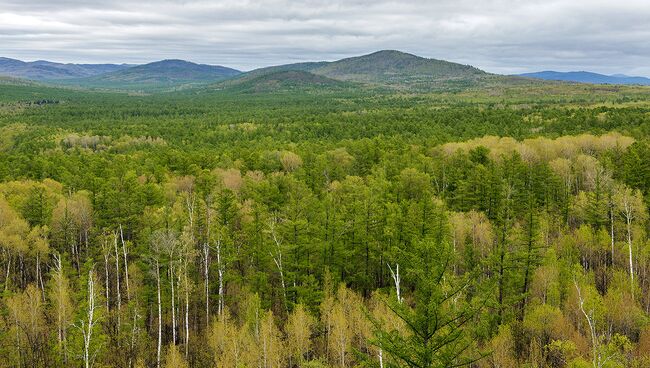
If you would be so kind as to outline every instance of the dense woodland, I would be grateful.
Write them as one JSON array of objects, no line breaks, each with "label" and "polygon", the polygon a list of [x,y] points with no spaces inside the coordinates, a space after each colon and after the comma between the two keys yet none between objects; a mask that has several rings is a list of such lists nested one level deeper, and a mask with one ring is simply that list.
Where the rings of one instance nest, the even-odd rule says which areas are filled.
[{"label": "dense woodland", "polygon": [[139,96],[6,84],[0,88],[0,367],[481,367],[650,367],[650,240],[648,232],[650,189],[650,109],[648,90],[635,88],[550,85],[428,94],[290,91],[276,94],[193,92]]}]

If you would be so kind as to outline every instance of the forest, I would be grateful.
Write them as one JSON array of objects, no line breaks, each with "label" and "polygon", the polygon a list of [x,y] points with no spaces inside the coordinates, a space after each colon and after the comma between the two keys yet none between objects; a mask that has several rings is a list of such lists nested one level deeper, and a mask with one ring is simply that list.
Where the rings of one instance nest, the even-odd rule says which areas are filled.
[{"label": "forest", "polygon": [[426,93],[301,89],[274,92],[192,90],[146,95],[0,83],[0,367],[257,367],[262,368],[325,367],[587,367],[650,367],[650,105],[648,88],[560,84],[514,85]]}]

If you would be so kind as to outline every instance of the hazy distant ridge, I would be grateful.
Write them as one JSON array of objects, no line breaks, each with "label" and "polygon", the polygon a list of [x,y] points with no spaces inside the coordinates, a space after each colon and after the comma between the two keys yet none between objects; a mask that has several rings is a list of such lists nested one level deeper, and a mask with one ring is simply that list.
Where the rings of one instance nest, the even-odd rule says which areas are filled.
[{"label": "hazy distant ridge", "polygon": [[[546,80],[600,84],[650,85],[650,78],[621,75],[606,75],[584,71],[576,72],[565,72],[547,71],[509,76],[491,74],[472,66],[442,60],[426,58],[394,50],[383,50],[374,53],[332,61],[307,62],[266,67],[243,73],[235,69],[217,65],[198,64],[183,60],[163,60],[141,65],[113,64],[64,64],[45,61],[26,62],[7,58],[0,58],[0,76],[5,76],[85,88],[152,91],[184,89],[201,85],[208,86],[213,85],[217,90],[234,89],[240,91],[271,91],[276,90],[360,88],[376,86],[415,91],[425,91],[444,88],[460,89],[490,84],[508,84],[526,82],[522,77]],[[340,84],[336,82],[350,82],[353,84]]]},{"label": "hazy distant ridge", "polygon": [[546,80],[565,81],[572,82],[598,84],[611,84],[634,85],[650,85],[650,78],[629,76],[620,74],[612,75],[605,75],[586,71],[572,72],[542,71],[543,72],[538,72],[519,74],[519,76]]},{"label": "hazy distant ridge", "polygon": [[68,79],[90,77],[125,69],[132,65],[122,64],[66,64],[40,60],[32,62],[26,62],[14,59],[0,57],[0,75],[39,81]]}]

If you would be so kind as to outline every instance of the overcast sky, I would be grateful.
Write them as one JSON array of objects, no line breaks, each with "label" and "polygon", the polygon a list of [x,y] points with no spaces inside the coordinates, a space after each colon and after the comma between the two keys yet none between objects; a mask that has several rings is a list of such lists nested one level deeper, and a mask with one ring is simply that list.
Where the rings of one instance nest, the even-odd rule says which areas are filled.
[{"label": "overcast sky", "polygon": [[129,0],[0,0],[0,56],[29,60],[43,59],[62,62],[81,62],[142,63],[168,58],[175,58],[210,64],[218,64],[246,70],[258,67],[300,61],[334,60],[384,49],[396,49],[423,56],[470,64],[491,72],[510,73],[544,70],[587,70],[605,73],[621,73],[650,76],[650,0],[411,0],[402,2],[381,0],[275,0],[263,1],[229,0],[198,1],[192,0],[167,1]]}]

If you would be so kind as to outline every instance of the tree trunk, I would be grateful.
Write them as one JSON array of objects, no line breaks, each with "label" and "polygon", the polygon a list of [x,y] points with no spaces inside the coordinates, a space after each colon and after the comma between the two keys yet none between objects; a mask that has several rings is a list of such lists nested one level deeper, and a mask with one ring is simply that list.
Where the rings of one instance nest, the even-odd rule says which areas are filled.
[{"label": "tree trunk", "polygon": [[94,284],[93,273],[92,268],[89,272],[88,285],[88,301],[87,328],[83,331],[84,339],[84,362],[85,368],[90,368],[90,346],[92,334],[95,322],[94,318],[95,304]]},{"label": "tree trunk", "polygon": [[598,351],[598,338],[593,321],[589,314],[585,311],[584,306],[584,299],[582,298],[581,291],[576,281],[574,279],[574,284],[578,294],[579,303],[579,307],[582,313],[586,319],[588,323],[591,338],[592,342],[592,363],[595,368],[601,366],[600,357]]},{"label": "tree trunk", "polygon": [[156,258],[156,268],[157,290],[158,314],[158,332],[157,355],[157,363],[156,368],[160,368],[161,355],[162,339],[162,315],[161,296],[160,273],[159,261]]},{"label": "tree trunk", "polygon": [[611,262],[613,266],[615,253],[615,244],[614,223],[614,212],[613,208],[610,208],[610,227],[611,247]]},{"label": "tree trunk", "polygon": [[203,249],[204,263],[204,280],[205,302],[206,322],[206,326],[209,326],[210,321],[209,302],[209,239],[205,241]]},{"label": "tree trunk", "polygon": [[633,246],[631,236],[631,214],[628,213],[626,216],[627,232],[627,237],[629,256],[629,267],[631,287],[631,293],[634,298],[634,278],[633,255]]},{"label": "tree trunk", "polygon": [[120,231],[120,235],[122,246],[123,257],[124,261],[125,277],[125,284],[127,295],[127,300],[130,301],[129,279],[128,264],[127,255],[127,251],[124,239],[122,226],[121,224],[119,225]]},{"label": "tree trunk", "polygon": [[395,284],[396,295],[398,303],[402,304],[401,291],[401,287],[400,285],[401,281],[399,271],[399,265],[397,262],[395,271],[391,268],[390,264],[387,263],[390,272]]},{"label": "tree trunk", "polygon": [[177,340],[176,335],[176,321],[175,304],[175,300],[174,277],[174,272],[173,267],[170,263],[170,267],[169,272],[170,274],[169,279],[170,277],[171,292],[171,297],[172,319],[172,330],[173,344],[176,344]]},{"label": "tree trunk", "polygon": [[219,239],[216,246],[217,256],[218,280],[219,285],[218,294],[218,315],[221,316],[223,312],[224,308],[224,267],[221,252],[221,242]]},{"label": "tree trunk", "polygon": [[106,308],[107,312],[111,311],[110,310],[110,306],[109,303],[110,299],[109,294],[109,280],[108,261],[109,263],[108,256],[109,258],[108,251],[107,252],[104,256],[105,260],[105,288]]},{"label": "tree trunk", "polygon": [[[120,280],[120,276],[119,259],[120,259],[118,250],[117,241],[117,234],[114,234],[114,249],[115,255],[116,277],[116,287],[117,309],[117,333],[119,337],[121,321],[121,303]],[[118,345],[119,343],[119,339],[118,337]]]},{"label": "tree trunk", "polygon": [[185,329],[185,355],[187,359],[189,352],[189,282],[187,272],[187,267],[186,265],[185,274]]}]

